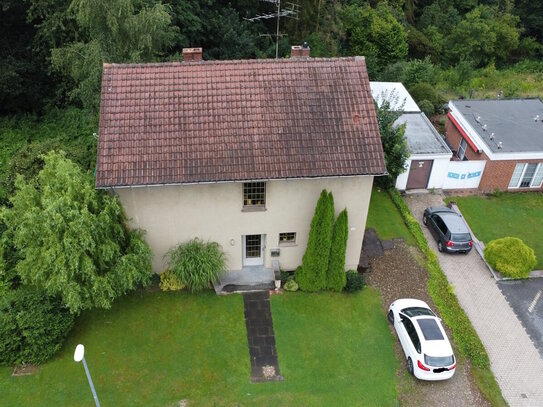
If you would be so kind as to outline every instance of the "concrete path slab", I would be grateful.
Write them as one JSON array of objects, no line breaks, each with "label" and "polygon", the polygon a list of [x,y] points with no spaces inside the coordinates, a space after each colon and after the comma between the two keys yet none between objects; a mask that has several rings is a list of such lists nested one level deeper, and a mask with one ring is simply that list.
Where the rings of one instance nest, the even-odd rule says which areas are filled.
[{"label": "concrete path slab", "polygon": [[[490,357],[491,368],[506,400],[511,407],[536,407],[543,406],[543,361],[526,331],[504,297],[485,264],[477,253],[473,252],[466,255],[453,255],[438,253],[439,261],[462,306],[482,341]],[[425,207],[443,205],[443,199],[440,195],[426,194],[424,195],[410,195],[405,198],[411,211],[420,224],[431,248],[437,252],[437,244],[427,229],[422,223],[422,215]]]}]

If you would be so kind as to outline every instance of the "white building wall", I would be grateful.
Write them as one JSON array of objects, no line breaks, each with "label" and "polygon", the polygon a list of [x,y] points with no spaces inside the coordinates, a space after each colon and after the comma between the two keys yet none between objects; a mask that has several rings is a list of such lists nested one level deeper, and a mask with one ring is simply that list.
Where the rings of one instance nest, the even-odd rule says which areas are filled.
[{"label": "white building wall", "polygon": [[414,155],[410,156],[407,162],[407,167],[406,171],[399,175],[396,182],[396,189],[400,190],[404,190],[406,189],[410,168],[412,161],[433,160],[433,163],[428,183],[428,189],[434,188],[438,189],[442,189],[447,177],[449,164],[452,154],[443,154],[437,155]]},{"label": "white building wall", "polygon": [[[349,218],[349,235],[346,257],[346,269],[355,268],[358,264],[373,181],[372,175],[323,179],[269,180],[266,186],[266,211],[242,211],[242,183],[228,183],[120,188],[113,190],[119,197],[132,227],[145,230],[147,240],[154,254],[153,267],[156,272],[161,272],[166,268],[162,257],[172,247],[195,237],[218,242],[227,254],[228,269],[239,271],[242,267],[242,235],[266,234],[264,265],[270,269],[272,260],[278,259],[283,269],[294,269],[300,264],[306,248],[311,221],[318,198],[323,187],[333,192],[336,215],[347,206]],[[296,232],[296,244],[289,246],[279,246],[278,240],[280,232]],[[280,257],[271,259],[270,250],[280,247]]]}]

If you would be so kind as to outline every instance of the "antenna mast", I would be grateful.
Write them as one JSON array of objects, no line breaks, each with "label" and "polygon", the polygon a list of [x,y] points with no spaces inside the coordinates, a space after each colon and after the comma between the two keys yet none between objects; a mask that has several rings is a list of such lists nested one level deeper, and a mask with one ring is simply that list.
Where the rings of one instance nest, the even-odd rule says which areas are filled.
[{"label": "antenna mast", "polygon": [[[281,0],[260,0],[265,2],[272,3],[276,6],[276,12],[270,13],[261,14],[251,18],[245,18],[245,20],[252,22],[266,19],[275,18],[277,19],[276,26],[276,33],[273,35],[276,37],[275,58],[278,59],[278,51],[279,37],[287,35],[280,33],[280,18],[283,17],[298,19],[297,15],[299,11],[300,7],[298,4],[287,2],[287,8],[281,8]],[[262,34],[268,36],[272,37],[272,34]]]}]

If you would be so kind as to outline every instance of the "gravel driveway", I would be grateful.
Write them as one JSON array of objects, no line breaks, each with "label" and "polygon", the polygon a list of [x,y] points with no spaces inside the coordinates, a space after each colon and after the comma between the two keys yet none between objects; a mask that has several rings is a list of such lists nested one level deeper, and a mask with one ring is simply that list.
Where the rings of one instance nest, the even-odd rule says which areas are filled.
[{"label": "gravel driveway", "polygon": [[[419,265],[423,260],[419,250],[402,244],[396,244],[396,249],[385,251],[382,257],[375,259],[371,262],[371,272],[366,274],[366,280],[369,285],[378,289],[381,293],[383,301],[383,308],[386,312],[390,303],[396,299],[404,297],[418,298],[428,303],[433,310],[438,312],[427,290],[428,272]],[[400,368],[397,374],[399,379],[398,392],[399,401],[402,406],[489,406],[488,402],[481,395],[471,378],[469,365],[465,361],[459,360],[457,370],[452,379],[438,382],[422,382],[407,373],[405,358],[398,339],[395,343],[395,351],[400,362]],[[449,328],[445,326],[449,339],[453,338]],[[456,355],[460,355],[456,345],[452,343]],[[397,338],[395,331],[391,328],[393,335]]]},{"label": "gravel driveway", "polygon": [[[543,361],[531,340],[501,292],[478,253],[473,251],[466,255],[452,255],[438,252],[439,262],[450,283],[454,288],[460,304],[465,311],[483,343],[489,355],[492,370],[506,400],[510,406],[543,406]],[[437,245],[427,228],[422,223],[422,215],[425,208],[429,206],[444,205],[441,195],[427,194],[419,195],[408,195],[405,199],[412,213],[420,223],[431,248],[437,252]]]}]

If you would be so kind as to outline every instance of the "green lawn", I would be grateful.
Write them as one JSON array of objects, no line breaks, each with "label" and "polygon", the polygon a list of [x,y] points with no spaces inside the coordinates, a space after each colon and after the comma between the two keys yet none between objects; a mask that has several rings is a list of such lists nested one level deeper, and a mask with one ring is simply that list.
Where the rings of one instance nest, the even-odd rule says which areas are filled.
[{"label": "green lawn", "polygon": [[367,220],[365,228],[375,228],[380,239],[404,238],[407,244],[411,245],[415,245],[414,238],[407,228],[397,208],[392,201],[388,193],[384,190],[373,187]]},{"label": "green lawn", "polygon": [[380,307],[380,296],[369,288],[356,295],[287,293],[271,299],[281,372],[285,378],[284,382],[249,384],[250,366],[243,312],[243,301],[241,295],[217,296],[210,294],[193,295],[182,293],[137,293],[119,300],[111,310],[85,313],[80,317],[63,350],[55,359],[43,366],[38,375],[13,378],[9,368],[0,368],[0,390],[2,406],[94,406],[82,365],[72,361],[76,343],[85,343],[87,360],[102,406],[172,406],[181,399],[188,399],[191,406],[278,405],[396,405],[395,374],[397,363],[393,351],[393,340]]},{"label": "green lawn", "polygon": [[543,193],[505,193],[499,196],[482,197],[478,196],[462,197],[451,197],[449,201],[456,201],[459,207],[477,238],[486,243],[494,239],[510,236],[519,237],[534,250],[538,260],[536,269],[543,269],[543,241],[540,234],[543,229]]}]

